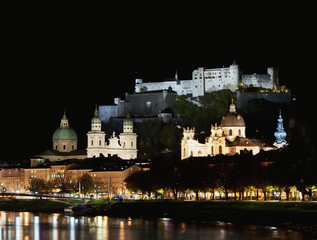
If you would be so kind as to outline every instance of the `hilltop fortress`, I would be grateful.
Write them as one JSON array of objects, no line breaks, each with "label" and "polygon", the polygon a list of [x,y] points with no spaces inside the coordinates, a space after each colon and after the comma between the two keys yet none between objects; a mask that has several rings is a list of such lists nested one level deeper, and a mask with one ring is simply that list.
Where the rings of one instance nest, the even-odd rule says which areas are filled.
[{"label": "hilltop fortress", "polygon": [[195,69],[192,73],[192,80],[180,80],[179,81],[177,71],[175,75],[175,79],[171,79],[170,81],[158,82],[145,82],[141,79],[136,79],[135,86],[135,91],[136,93],[152,91],[165,90],[169,89],[175,91],[179,95],[183,95],[192,94],[192,97],[204,96],[205,92],[211,92],[228,89],[234,92],[240,88],[245,88],[254,87],[277,91],[280,89],[277,70],[272,67],[267,68],[267,74],[250,74],[246,75],[240,74],[239,66],[235,62],[228,67],[216,68],[209,69],[202,67]]},{"label": "hilltop fortress", "polygon": [[173,78],[160,82],[145,82],[139,78],[135,79],[135,90],[133,94],[125,93],[125,99],[115,98],[113,105],[109,105],[99,106],[100,117],[103,123],[108,123],[110,119],[119,118],[124,118],[128,111],[136,121],[142,121],[146,119],[150,119],[159,117],[166,121],[171,121],[171,113],[175,103],[175,99],[177,95],[190,95],[193,97],[199,97],[203,96],[207,93],[223,90],[229,90],[237,93],[237,108],[242,109],[244,104],[250,100],[255,99],[264,99],[272,102],[281,103],[290,103],[291,99],[291,93],[286,87],[279,84],[278,70],[272,67],[267,67],[267,73],[263,74],[242,74],[238,65],[234,61],[229,67],[215,68],[211,68],[199,67],[192,72],[192,79],[188,80],[179,80],[177,70]]}]

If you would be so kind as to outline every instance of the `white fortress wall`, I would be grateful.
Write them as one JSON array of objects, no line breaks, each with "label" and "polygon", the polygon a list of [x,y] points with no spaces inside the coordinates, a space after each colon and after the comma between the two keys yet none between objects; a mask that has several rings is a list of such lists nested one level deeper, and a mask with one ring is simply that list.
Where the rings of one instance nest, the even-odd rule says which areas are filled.
[{"label": "white fortress wall", "polygon": [[148,82],[144,83],[142,79],[136,79],[135,92],[165,90],[171,89],[181,95],[192,94],[193,97],[203,96],[207,92],[213,92],[221,90],[228,89],[233,92],[237,91],[240,83],[248,87],[252,86],[255,87],[260,87],[268,89],[276,89],[279,87],[278,78],[278,72],[272,67],[267,68],[267,74],[250,74],[246,75],[244,74],[240,76],[239,66],[234,63],[228,67],[210,68],[199,67],[192,72],[192,80],[178,80],[177,74],[174,81],[152,82]]},{"label": "white fortress wall", "polygon": [[144,83],[142,79],[136,79],[135,90],[136,93],[139,93],[143,91],[151,91],[166,90],[171,89],[176,92],[179,96],[180,95],[192,94],[192,80],[169,81],[157,82],[145,82]]},{"label": "white fortress wall", "polygon": [[167,90],[171,87],[173,89],[175,89],[177,82],[175,81],[166,81],[162,82],[149,82],[143,83],[145,82],[139,83],[138,82],[139,86],[135,88],[136,92],[148,91],[166,90]]},{"label": "white fortress wall", "polygon": [[181,80],[180,83],[180,85],[177,85],[176,89],[173,91],[176,91],[178,95],[183,95],[192,94],[192,80]]}]

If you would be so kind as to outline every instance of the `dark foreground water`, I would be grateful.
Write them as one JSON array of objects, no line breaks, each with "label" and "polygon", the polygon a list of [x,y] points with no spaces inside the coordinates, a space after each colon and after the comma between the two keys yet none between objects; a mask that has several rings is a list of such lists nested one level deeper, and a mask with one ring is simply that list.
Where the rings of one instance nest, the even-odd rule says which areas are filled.
[{"label": "dark foreground water", "polygon": [[172,240],[183,239],[195,240],[214,239],[231,240],[240,239],[310,239],[310,238],[298,232],[289,230],[279,229],[274,227],[251,225],[243,225],[221,222],[203,222],[195,221],[181,222],[170,219],[161,219],[153,220],[139,219],[115,218],[103,216],[89,217],[76,217],[66,216],[62,214],[34,214],[27,212],[0,212],[0,240],[15,239],[32,240],[46,239],[63,240],[86,239],[90,240],[99,239],[105,240],[109,239],[122,240],[145,240],[168,239]]}]

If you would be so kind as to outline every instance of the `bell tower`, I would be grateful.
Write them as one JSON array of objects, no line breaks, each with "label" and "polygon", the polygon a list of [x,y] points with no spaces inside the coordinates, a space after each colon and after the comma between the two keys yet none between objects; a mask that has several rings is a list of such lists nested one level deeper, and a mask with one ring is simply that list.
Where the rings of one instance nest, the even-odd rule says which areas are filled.
[{"label": "bell tower", "polygon": [[86,147],[87,153],[87,157],[90,158],[95,157],[99,157],[101,152],[102,154],[105,150],[105,132],[101,130],[101,118],[100,120],[97,104],[95,107],[94,115],[91,121],[91,129],[92,130],[87,133],[87,149]]},{"label": "bell tower", "polygon": [[283,119],[281,114],[281,110],[279,110],[279,114],[277,126],[276,131],[274,134],[276,140],[275,141],[273,145],[279,148],[283,148],[283,147],[287,146],[287,141],[285,139],[287,135],[287,134],[284,130],[283,123]]}]

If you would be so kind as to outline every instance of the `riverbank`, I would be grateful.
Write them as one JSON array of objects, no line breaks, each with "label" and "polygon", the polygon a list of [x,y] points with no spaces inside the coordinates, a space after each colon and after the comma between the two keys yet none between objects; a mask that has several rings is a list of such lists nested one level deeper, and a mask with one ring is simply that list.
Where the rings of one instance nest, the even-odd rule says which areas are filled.
[{"label": "riverbank", "polygon": [[192,201],[188,202],[178,201],[135,201],[119,203],[114,205],[106,212],[106,216],[128,217],[137,218],[143,217],[162,218],[171,218],[179,220],[195,220],[231,222],[245,224],[254,224],[274,226],[295,230],[317,237],[317,203],[313,202],[262,202],[232,201],[214,201],[206,202]]},{"label": "riverbank", "polygon": [[[254,224],[275,226],[300,231],[317,237],[317,202],[287,202],[229,201],[129,201],[113,201],[110,203],[105,200],[91,200],[86,205],[95,205],[95,211],[91,215],[104,215],[114,217],[149,218],[172,218],[178,220],[189,220],[218,221],[231,222],[245,224]],[[28,200],[13,199],[0,202],[0,210],[5,211],[23,211],[53,213],[63,213],[64,208],[69,204],[44,199]]]},{"label": "riverbank", "polygon": [[62,213],[64,210],[64,208],[69,205],[66,203],[44,199],[32,199],[28,200],[14,199],[6,199],[0,201],[0,210],[3,211],[14,211],[21,212],[21,211],[37,213]]}]

